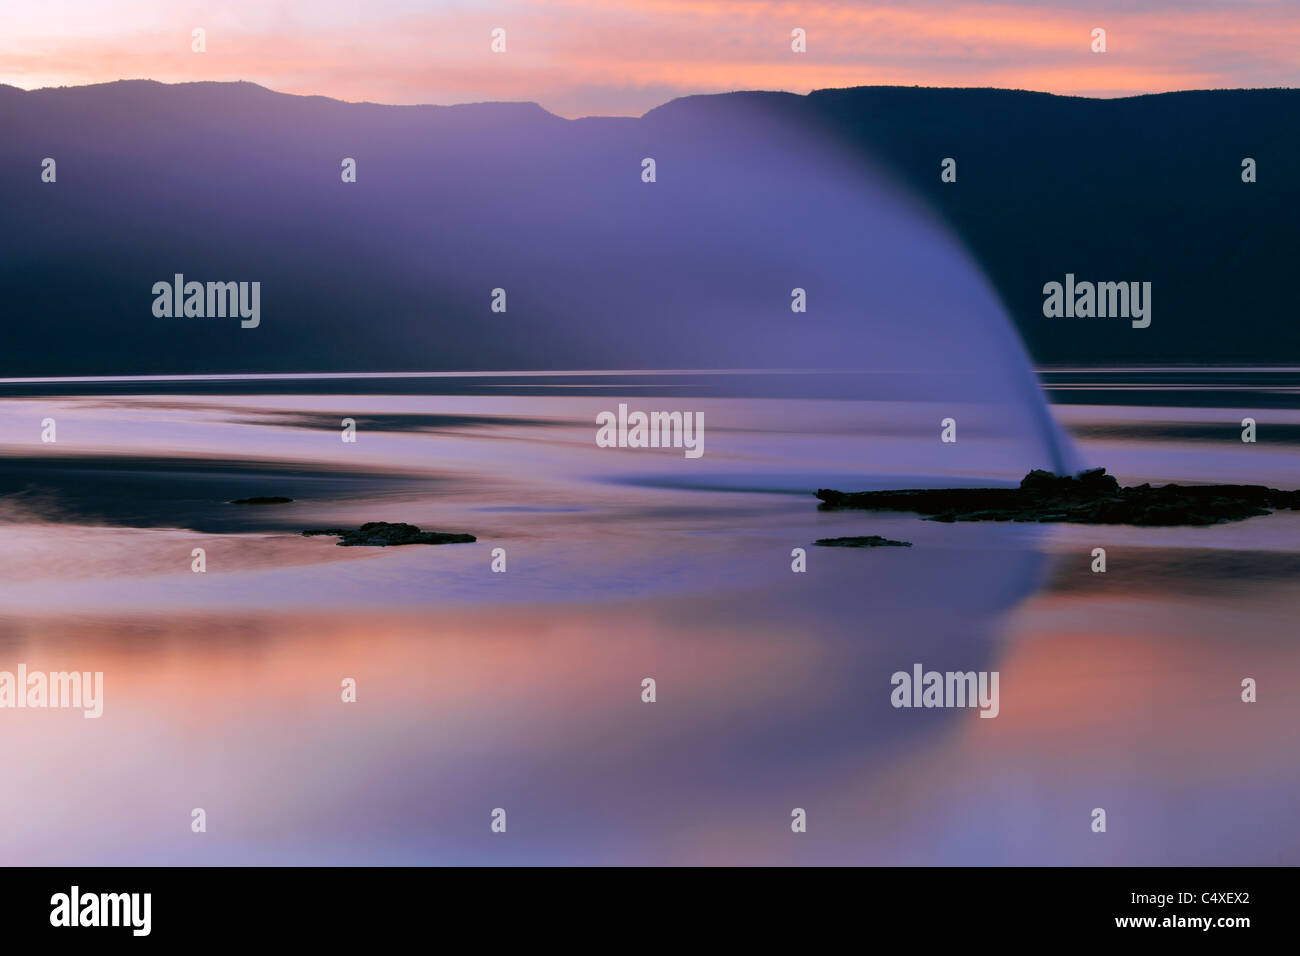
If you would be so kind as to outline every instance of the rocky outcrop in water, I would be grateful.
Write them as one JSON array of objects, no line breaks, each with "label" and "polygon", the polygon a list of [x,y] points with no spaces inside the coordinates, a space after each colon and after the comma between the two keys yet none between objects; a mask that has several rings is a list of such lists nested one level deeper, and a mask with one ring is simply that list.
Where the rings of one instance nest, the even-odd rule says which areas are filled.
[{"label": "rocky outcrop in water", "polygon": [[1300,491],[1283,491],[1258,485],[1177,485],[1123,487],[1101,467],[1072,476],[1060,476],[1041,470],[1030,471],[1018,488],[925,489],[847,493],[823,488],[816,493],[822,510],[851,509],[914,512],[934,521],[1003,521],[1141,525],[1150,526],[1207,525],[1265,515],[1279,509],[1300,509]]},{"label": "rocky outcrop in water", "polygon": [[416,526],[406,523],[368,522],[355,529],[327,529],[305,530],[300,533],[304,536],[331,535],[340,536],[339,546],[375,546],[382,547],[415,544],[427,544],[431,545],[474,542],[477,538],[470,534],[423,531]]},{"label": "rocky outcrop in water", "polygon": [[289,497],[277,496],[255,496],[246,498],[236,499],[230,502],[231,504],[259,505],[289,503],[295,500]]},{"label": "rocky outcrop in water", "polygon": [[888,539],[878,535],[858,536],[817,539],[813,545],[832,547],[860,548],[881,547],[912,547],[912,543]]}]

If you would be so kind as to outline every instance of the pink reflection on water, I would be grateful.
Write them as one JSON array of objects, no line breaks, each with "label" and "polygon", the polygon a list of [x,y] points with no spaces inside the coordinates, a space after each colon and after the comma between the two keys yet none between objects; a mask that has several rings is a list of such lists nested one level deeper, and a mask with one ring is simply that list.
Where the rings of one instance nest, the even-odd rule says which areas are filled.
[{"label": "pink reflection on water", "polygon": [[[818,513],[809,496],[675,488],[660,481],[690,465],[677,456],[611,456],[594,447],[584,415],[609,400],[260,397],[128,405],[80,399],[60,408],[60,455],[101,451],[239,458],[251,446],[269,461],[340,463],[454,481],[293,503],[280,531],[215,534],[58,521],[10,500],[0,553],[0,668],[103,670],[106,701],[99,721],[62,711],[0,711],[0,820],[2,863],[1221,863],[1296,860],[1300,841],[1287,809],[1299,795],[1294,630],[1295,584],[1265,572],[1294,540],[1294,514],[1199,530],[947,526],[906,516]],[[722,402],[705,406],[718,430],[713,479],[871,472],[912,458],[898,422],[870,403],[745,403],[733,413]],[[1001,671],[1001,716],[983,721],[970,711],[897,711],[888,706],[889,673],[912,664]],[[395,519],[477,533],[475,545],[369,551],[298,536],[294,527]],[[330,428],[282,423],[287,414],[338,415],[346,405],[357,415],[402,412],[513,415],[531,422],[367,433],[349,449]],[[1091,444],[1121,475],[1213,458],[1200,445],[1181,450],[1111,440]],[[809,550],[813,573],[792,575],[789,551],[822,536],[872,533],[914,541],[914,549],[868,552]],[[1095,583],[1078,562],[1100,540],[1112,550],[1112,572]],[[1,404],[0,435],[27,428],[36,408]],[[488,833],[488,812],[501,805],[511,814],[508,840]],[[1261,679],[1259,704],[1238,701],[1241,676]],[[506,576],[489,571],[489,551],[500,545],[510,554]],[[1108,834],[1087,830],[1092,806],[1109,810]],[[791,808],[808,809],[809,833],[789,832]],[[209,833],[189,832],[191,808],[208,811]],[[208,550],[208,573],[189,571],[193,546]],[[339,701],[342,678],[358,680],[358,703]],[[644,676],[659,681],[659,701],[640,702]],[[997,435],[978,454],[996,457]]]}]

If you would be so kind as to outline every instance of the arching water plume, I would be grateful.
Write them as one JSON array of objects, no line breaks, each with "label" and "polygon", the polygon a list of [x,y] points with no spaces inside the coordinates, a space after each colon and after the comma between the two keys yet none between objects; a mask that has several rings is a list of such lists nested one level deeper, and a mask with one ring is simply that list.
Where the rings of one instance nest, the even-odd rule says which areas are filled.
[{"label": "arching water plume", "polygon": [[[997,297],[946,228],[850,147],[822,132],[809,98],[780,94],[738,94],[677,100],[638,119],[561,120],[534,106],[386,107],[279,95],[247,84],[123,84],[25,95],[14,118],[15,150],[75,156],[79,175],[54,189],[14,186],[7,203],[20,242],[4,279],[9,303],[67,327],[68,348],[50,352],[38,323],[19,324],[13,350],[32,374],[673,369],[808,370],[805,392],[791,391],[792,377],[725,379],[700,394],[797,395],[868,400],[863,425],[925,438],[915,451],[862,442],[844,458],[866,473],[885,460],[910,471],[989,477],[992,463],[1008,474],[1034,467],[1072,470],[1072,455],[1046,410],[1019,341]],[[255,330],[218,318],[153,315],[151,288],[179,273],[198,282],[259,281],[262,320]],[[60,270],[70,248],[100,250],[87,265],[93,310]],[[932,439],[946,416],[958,420],[958,443],[939,450]],[[357,181],[340,183],[339,156],[356,158]],[[795,288],[806,290],[807,312],[790,311]],[[490,310],[495,289],[505,290],[507,312]],[[642,181],[647,159],[654,161],[654,182]]]},{"label": "arching water plume", "polygon": [[[1052,419],[1018,336],[992,287],[947,229],[864,157],[832,142],[798,119],[797,99],[738,95],[680,100],[601,137],[580,123],[531,153],[482,172],[501,188],[489,197],[443,194],[436,220],[474,238],[442,275],[470,300],[492,285],[507,289],[510,310],[492,321],[505,336],[501,367],[515,368],[545,356],[553,368],[805,370],[804,392],[791,391],[792,379],[729,378],[712,384],[705,394],[866,400],[880,415],[873,428],[924,439],[910,468],[894,450],[856,448],[861,470],[874,471],[864,455],[880,454],[907,474],[961,474],[974,478],[1044,467],[1064,474],[1078,469],[1075,453]],[[958,442],[940,448],[940,422],[956,420]],[[799,296],[806,297],[806,312],[791,310]]]}]

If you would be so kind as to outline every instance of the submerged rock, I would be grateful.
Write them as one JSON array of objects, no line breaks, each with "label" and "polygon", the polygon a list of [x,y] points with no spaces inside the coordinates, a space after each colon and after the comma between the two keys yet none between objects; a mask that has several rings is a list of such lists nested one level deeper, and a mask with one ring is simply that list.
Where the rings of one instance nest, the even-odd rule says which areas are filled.
[{"label": "submerged rock", "polygon": [[1300,491],[1284,491],[1257,485],[1176,485],[1123,487],[1100,467],[1074,476],[1059,476],[1043,470],[1032,470],[1017,488],[924,489],[846,493],[824,488],[816,492],[822,510],[855,509],[913,512],[935,521],[1005,521],[1143,525],[1148,526],[1207,525],[1265,515],[1276,509],[1300,509]]},{"label": "submerged rock", "polygon": [[405,523],[369,522],[356,529],[327,529],[305,530],[300,533],[304,536],[331,535],[340,536],[339,546],[377,546],[381,547],[414,544],[443,544],[476,542],[475,536],[469,534],[423,531],[416,526]]},{"label": "submerged rock", "polygon": [[813,545],[833,547],[847,547],[854,548],[891,546],[904,547],[912,547],[912,543],[888,539],[877,535],[817,539]]},{"label": "submerged rock", "polygon": [[259,505],[289,503],[295,500],[289,497],[277,496],[256,496],[247,498],[235,499],[229,503],[236,504]]}]

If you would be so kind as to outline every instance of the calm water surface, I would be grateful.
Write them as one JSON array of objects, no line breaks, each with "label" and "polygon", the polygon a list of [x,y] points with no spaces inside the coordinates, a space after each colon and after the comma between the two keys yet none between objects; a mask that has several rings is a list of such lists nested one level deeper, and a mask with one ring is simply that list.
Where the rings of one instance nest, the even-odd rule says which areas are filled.
[{"label": "calm water surface", "polygon": [[[910,516],[818,512],[811,490],[1017,480],[1038,463],[1036,445],[999,416],[965,408],[957,447],[936,441],[942,408],[873,400],[693,397],[680,390],[563,387],[417,395],[389,380],[346,395],[312,388],[28,388],[0,401],[0,669],[104,671],[104,716],[90,721],[74,710],[0,710],[0,862],[11,864],[549,863],[1214,864],[1300,862],[1300,643],[1300,513],[1194,530],[929,523]],[[1269,389],[1160,405],[1090,376],[1088,402],[1052,409],[1085,458],[1128,482],[1182,480],[1300,486],[1300,414]],[[674,449],[596,449],[594,415],[622,400],[635,408],[704,410],[707,453],[693,462]],[[918,662],[937,670],[999,670],[1001,714],[891,708],[889,676]],[[298,530],[391,520],[478,535],[475,545],[344,549]],[[816,537],[875,533],[914,542],[914,548],[858,551],[811,547]],[[294,504],[257,508],[226,503],[253,494],[293,496]],[[1240,443],[1240,419],[1259,418],[1260,442]],[[1258,704],[1238,700],[1244,676],[1259,680]],[[1108,833],[1089,832],[1091,808],[1107,808]],[[791,808],[808,810],[808,833],[790,833]],[[791,549],[808,549],[808,574],[791,573]],[[1090,551],[1107,548],[1109,572],[1092,574]],[[358,703],[340,703],[340,681],[357,680]],[[507,834],[489,832],[494,807],[507,809]],[[357,420],[357,443],[340,442],[341,418]],[[57,443],[38,441],[43,418],[57,420]],[[658,702],[641,703],[642,678],[657,679]],[[505,548],[508,572],[490,572],[492,549]],[[207,811],[207,833],[189,831],[194,807]],[[206,549],[207,573],[190,571],[194,547]]]}]

